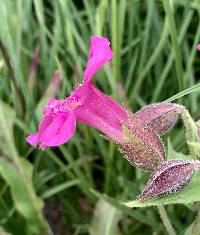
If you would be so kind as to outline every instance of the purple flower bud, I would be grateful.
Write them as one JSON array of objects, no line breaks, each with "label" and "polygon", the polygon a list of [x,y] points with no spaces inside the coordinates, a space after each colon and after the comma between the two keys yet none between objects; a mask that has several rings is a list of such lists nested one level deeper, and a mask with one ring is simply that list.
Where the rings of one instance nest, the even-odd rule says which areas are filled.
[{"label": "purple flower bud", "polygon": [[146,106],[134,114],[134,117],[139,119],[143,121],[148,125],[154,129],[156,133],[161,134],[159,135],[166,133],[170,128],[174,126],[179,116],[183,111],[185,109],[184,106],[183,106],[176,104],[170,103],[166,103],[162,102],[164,103],[153,104]]},{"label": "purple flower bud", "polygon": [[179,190],[188,184],[191,179],[194,172],[196,170],[200,167],[200,161],[198,160],[188,161],[190,160],[170,160],[172,161],[168,161],[164,162],[150,178],[142,193],[137,197],[141,200],[144,200],[150,197],[165,195],[177,192]]},{"label": "purple flower bud", "polygon": [[161,164],[164,159],[165,155],[165,151],[164,146],[158,134],[157,134],[153,131],[151,127],[147,126],[145,123],[140,120],[133,117],[129,117],[129,124],[128,128],[125,124],[121,124],[124,132],[124,140],[117,143],[119,150],[127,159],[130,163],[136,166],[145,170],[150,170],[150,171],[154,170]]}]

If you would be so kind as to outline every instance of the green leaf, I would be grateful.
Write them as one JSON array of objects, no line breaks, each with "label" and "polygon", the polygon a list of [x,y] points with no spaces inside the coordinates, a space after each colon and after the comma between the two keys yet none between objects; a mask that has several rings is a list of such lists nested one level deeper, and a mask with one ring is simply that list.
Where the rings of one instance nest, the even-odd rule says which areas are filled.
[{"label": "green leaf", "polygon": [[103,235],[101,234],[108,235],[121,235],[121,233],[118,227],[118,222],[122,219],[122,215],[121,211],[114,207],[113,206],[102,199],[101,199],[97,202],[94,214],[94,219],[93,217],[92,223],[90,227],[90,234],[93,235]]},{"label": "green leaf", "polygon": [[9,186],[11,191],[12,196],[15,206],[17,210],[26,220],[29,225],[30,230],[34,232],[42,231],[45,235],[47,230],[45,221],[42,214],[43,203],[41,199],[36,195],[32,182],[32,176],[33,168],[31,164],[27,160],[20,157],[17,152],[13,138],[14,135],[13,130],[13,122],[15,117],[15,113],[13,109],[9,106],[4,103],[5,102],[0,101],[0,137],[2,141],[0,145],[0,151],[2,152],[2,156],[0,156],[0,173]]},{"label": "green leaf", "polygon": [[52,187],[43,193],[41,196],[43,199],[46,199],[53,196],[54,195],[61,192],[62,191],[67,189],[73,186],[75,186],[81,183],[82,182],[78,179],[74,179],[76,180],[72,180],[68,182],[65,182],[55,186],[56,187]]},{"label": "green leaf", "polygon": [[182,117],[185,125],[186,131],[186,140],[188,141],[192,141],[196,142],[200,141],[200,137],[198,135],[198,129],[197,125],[193,119],[192,118],[187,110],[186,110],[182,113]]},{"label": "green leaf", "polygon": [[165,100],[165,102],[171,102],[175,100],[185,96],[189,94],[191,94],[195,92],[199,92],[200,88],[200,83],[199,83],[195,84],[195,85],[188,88],[180,92],[175,95],[174,95],[171,97]]},{"label": "green leaf", "polygon": [[[91,193],[97,198],[100,200],[103,200],[110,204],[111,206],[116,208],[121,211],[125,216],[125,214],[130,216],[134,218],[136,221],[140,221],[140,222],[149,226],[152,226],[151,221],[147,220],[146,219],[146,218],[141,211],[137,210],[131,210],[122,204],[122,199],[123,197],[124,199],[124,194],[123,196],[121,195],[120,194],[120,199],[112,198],[106,194],[105,193],[101,194],[100,192],[93,190],[95,189],[90,189]],[[122,198],[121,197],[122,196]]]},{"label": "green leaf", "polygon": [[161,205],[174,204],[178,204],[183,203],[181,204],[186,204],[195,202],[200,201],[200,171],[197,171],[194,175],[191,182],[185,188],[181,190],[176,193],[165,196],[151,198],[144,201],[139,200],[135,200],[127,202],[124,203],[125,206],[130,207],[144,207]]},{"label": "green leaf", "polygon": [[18,167],[14,162],[4,159],[5,158],[0,158],[0,173],[10,187],[12,195],[15,205],[16,208],[20,213],[27,221],[29,225],[34,232],[36,232],[40,231],[41,227],[41,221],[43,220],[42,216],[41,211],[43,207],[43,203],[41,199],[37,197],[34,191],[32,183],[32,165],[26,160],[22,158],[19,158],[20,165],[23,169],[23,176],[19,171]]},{"label": "green leaf", "polygon": [[172,145],[170,139],[168,139],[168,143],[167,154],[167,160],[171,160],[175,159],[180,160],[191,160],[193,159],[191,155],[186,155],[182,153],[177,152],[174,150]]},{"label": "green leaf", "polygon": [[[198,127],[194,120],[192,118],[187,110],[185,110],[182,114],[183,121],[185,125],[186,131],[186,139],[187,143],[190,142],[200,142],[200,138],[198,134]],[[194,158],[198,157],[196,153],[196,149],[191,145],[189,144],[188,146],[191,154],[193,157]]]},{"label": "green leaf", "polygon": [[189,225],[184,234],[185,235],[192,235],[199,234],[200,228],[200,221],[199,223],[200,219],[200,214],[198,211],[198,213],[195,220],[193,222],[190,226]]},{"label": "green leaf", "polygon": [[43,111],[44,105],[45,107],[48,103],[49,99],[56,96],[57,95],[60,88],[61,80],[61,76],[59,71],[56,71],[53,78],[49,83],[47,87],[36,108],[36,113],[38,117],[38,118],[42,118]]},{"label": "green leaf", "polygon": [[190,148],[191,148],[197,157],[200,158],[200,142],[194,142],[188,141],[187,143],[189,147]]},{"label": "green leaf", "polygon": [[10,235],[12,234],[7,232],[7,230],[6,232],[4,228],[0,226],[0,235]]},{"label": "green leaf", "polygon": [[196,124],[199,129],[200,125],[200,118],[196,123]]},{"label": "green leaf", "polygon": [[16,115],[14,109],[13,109],[8,105],[2,101],[0,99],[0,148],[3,154],[10,156],[13,142],[14,142],[12,133],[13,131],[13,123]]}]

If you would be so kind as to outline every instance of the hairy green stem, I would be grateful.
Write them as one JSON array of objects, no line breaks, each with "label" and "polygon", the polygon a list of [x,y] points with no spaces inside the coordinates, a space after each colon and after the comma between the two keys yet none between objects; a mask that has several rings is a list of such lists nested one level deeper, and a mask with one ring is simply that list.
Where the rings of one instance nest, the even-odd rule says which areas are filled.
[{"label": "hairy green stem", "polygon": [[157,206],[161,219],[169,235],[176,235],[176,234],[169,219],[168,220],[167,214],[163,206],[161,205],[159,206]]}]

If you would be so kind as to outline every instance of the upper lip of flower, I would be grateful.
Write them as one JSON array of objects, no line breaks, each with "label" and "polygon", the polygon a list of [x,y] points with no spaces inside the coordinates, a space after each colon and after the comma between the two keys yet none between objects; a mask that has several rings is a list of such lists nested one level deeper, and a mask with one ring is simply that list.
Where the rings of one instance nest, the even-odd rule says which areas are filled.
[{"label": "upper lip of flower", "polygon": [[[86,99],[89,100],[87,97],[88,92],[92,85],[92,77],[102,66],[112,59],[112,51],[108,39],[103,37],[97,37],[93,36],[91,39],[90,52],[90,57],[86,68],[84,72],[84,81],[68,98],[60,100],[56,100],[55,98],[52,98],[44,109],[44,115],[43,119],[40,124],[38,133],[33,135],[28,136],[26,139],[30,144],[34,145],[40,142],[43,149],[47,146],[53,146],[49,143],[53,143],[53,141],[49,139],[50,134],[45,134],[48,133],[55,132],[55,137],[51,136],[51,138],[59,138],[63,140],[61,141],[55,141],[55,146],[62,144],[64,139],[60,137],[66,136],[66,142],[73,134],[75,130],[76,122],[76,115],[75,110],[86,104]],[[74,117],[68,124],[68,128],[65,126],[66,130],[63,130],[63,125],[66,125],[68,117]],[[61,115],[64,119],[56,117]],[[95,118],[93,116],[93,122],[95,122]],[[56,129],[56,125],[61,127]],[[64,132],[69,132],[69,135],[68,135]],[[49,120],[47,123],[45,119]],[[91,117],[86,117],[89,119]]]}]

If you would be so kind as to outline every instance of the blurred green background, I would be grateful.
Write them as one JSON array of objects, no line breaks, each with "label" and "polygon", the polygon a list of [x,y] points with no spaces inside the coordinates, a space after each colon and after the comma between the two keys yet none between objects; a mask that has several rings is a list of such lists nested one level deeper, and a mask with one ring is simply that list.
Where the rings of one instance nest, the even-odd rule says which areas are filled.
[{"label": "blurred green background", "polygon": [[[156,208],[128,209],[121,205],[123,201],[136,198],[142,189],[148,177],[147,173],[135,169],[123,158],[114,145],[103,139],[97,130],[82,124],[78,125],[76,134],[71,141],[63,146],[42,151],[27,144],[23,138],[36,130],[42,115],[42,108],[51,96],[66,97],[81,82],[89,53],[89,41],[91,35],[101,35],[109,38],[114,54],[113,61],[95,76],[94,81],[99,88],[134,111],[147,104],[167,100],[183,103],[197,120],[200,113],[200,85],[199,81],[200,61],[200,52],[195,51],[200,38],[200,0],[103,0],[99,1],[89,0],[82,1],[62,0],[0,0],[0,174],[0,234],[26,235],[39,234],[71,235],[86,234],[98,235],[167,234]],[[196,213],[181,205],[165,207],[177,234],[182,234],[195,218]],[[165,137],[170,137],[173,147],[178,151],[186,152],[183,128],[181,122]]]}]

